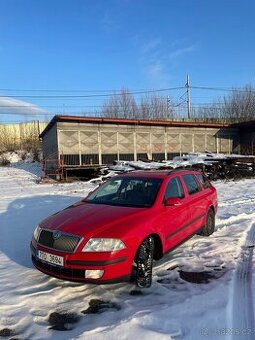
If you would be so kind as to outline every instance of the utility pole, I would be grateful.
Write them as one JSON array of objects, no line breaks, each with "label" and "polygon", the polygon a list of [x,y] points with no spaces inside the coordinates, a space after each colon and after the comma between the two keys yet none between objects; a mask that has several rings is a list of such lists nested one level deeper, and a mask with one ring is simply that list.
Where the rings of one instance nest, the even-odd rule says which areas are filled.
[{"label": "utility pole", "polygon": [[187,105],[187,110],[188,118],[190,119],[191,110],[190,103],[190,86],[189,75],[187,75],[187,81],[185,85],[185,86],[187,90],[186,89]]}]

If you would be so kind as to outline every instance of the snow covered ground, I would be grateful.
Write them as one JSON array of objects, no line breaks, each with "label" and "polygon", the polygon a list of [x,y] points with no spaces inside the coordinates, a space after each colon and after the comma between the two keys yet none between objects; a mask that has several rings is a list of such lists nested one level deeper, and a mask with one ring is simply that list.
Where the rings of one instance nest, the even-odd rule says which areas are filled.
[{"label": "snow covered ground", "polygon": [[[6,334],[6,338],[33,339],[158,339],[255,339],[254,307],[255,299],[254,295],[255,281],[253,251],[255,243],[255,179],[244,180],[237,182],[215,182],[219,196],[219,211],[217,216],[215,233],[206,239],[197,235],[155,264],[153,285],[148,289],[140,291],[130,284],[124,283],[100,286],[66,282],[46,276],[33,268],[30,258],[29,244],[35,226],[45,217],[69,205],[83,197],[94,188],[93,184],[79,182],[68,184],[37,184],[36,170],[28,172],[26,167],[0,167],[0,186],[1,190],[0,209],[0,336]],[[51,328],[54,312],[72,314],[64,332]],[[92,314],[85,312],[95,298],[106,302],[105,308],[99,313]]]}]

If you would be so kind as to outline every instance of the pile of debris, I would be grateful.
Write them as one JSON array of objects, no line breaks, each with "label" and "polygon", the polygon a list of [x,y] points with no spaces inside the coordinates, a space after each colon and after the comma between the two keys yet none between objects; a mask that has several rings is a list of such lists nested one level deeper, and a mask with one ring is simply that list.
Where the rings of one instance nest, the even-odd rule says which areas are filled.
[{"label": "pile of debris", "polygon": [[101,168],[101,176],[97,178],[92,179],[91,182],[99,183],[99,182],[116,175],[120,173],[138,170],[157,170],[183,168],[193,168],[202,170],[211,180],[224,179],[224,180],[246,178],[255,176],[255,156],[247,156],[232,154],[233,155],[224,154],[202,153],[189,153],[182,156],[174,157],[172,160],[159,162],[151,161],[115,161],[109,166]]}]

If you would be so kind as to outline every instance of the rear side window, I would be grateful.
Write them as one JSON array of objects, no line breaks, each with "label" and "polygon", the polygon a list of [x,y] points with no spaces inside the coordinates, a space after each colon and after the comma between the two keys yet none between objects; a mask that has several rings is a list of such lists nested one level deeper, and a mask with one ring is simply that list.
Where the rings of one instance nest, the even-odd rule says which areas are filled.
[{"label": "rear side window", "polygon": [[184,198],[184,193],[182,185],[178,177],[174,177],[176,178],[171,179],[167,186],[164,199],[173,198],[175,197],[180,198]]},{"label": "rear side window", "polygon": [[190,195],[194,194],[200,191],[201,190],[198,184],[194,175],[188,174],[190,175],[184,175],[182,176],[187,188]]},{"label": "rear side window", "polygon": [[211,185],[208,179],[202,174],[198,174],[196,175],[199,180],[200,181],[202,185],[205,189],[211,187]]}]

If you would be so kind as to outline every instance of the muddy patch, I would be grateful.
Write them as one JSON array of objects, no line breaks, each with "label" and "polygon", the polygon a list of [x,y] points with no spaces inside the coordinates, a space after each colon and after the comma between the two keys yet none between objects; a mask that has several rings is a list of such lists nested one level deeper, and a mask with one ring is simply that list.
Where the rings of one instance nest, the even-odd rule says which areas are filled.
[{"label": "muddy patch", "polygon": [[143,292],[140,290],[134,290],[130,291],[129,295],[134,296],[139,296],[143,295]]},{"label": "muddy patch", "polygon": [[48,321],[51,326],[50,329],[58,330],[61,331],[65,331],[73,329],[73,324],[78,322],[79,320],[79,316],[73,313],[64,313],[54,312],[49,315]]},{"label": "muddy patch", "polygon": [[0,332],[0,337],[9,337],[14,335],[14,331],[8,328],[3,328],[5,329],[1,329]]},{"label": "muddy patch", "polygon": [[210,271],[192,272],[187,271],[179,270],[179,275],[182,280],[192,283],[201,284],[208,283],[212,280],[214,279],[218,279],[225,274],[225,270],[218,268],[216,268]]},{"label": "muddy patch", "polygon": [[89,301],[89,307],[85,310],[81,312],[84,314],[97,314],[102,313],[107,310],[112,309],[119,310],[121,309],[119,305],[113,302],[98,300],[100,299],[93,299]]}]

